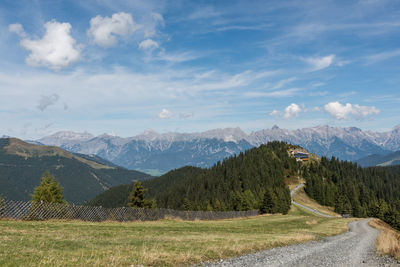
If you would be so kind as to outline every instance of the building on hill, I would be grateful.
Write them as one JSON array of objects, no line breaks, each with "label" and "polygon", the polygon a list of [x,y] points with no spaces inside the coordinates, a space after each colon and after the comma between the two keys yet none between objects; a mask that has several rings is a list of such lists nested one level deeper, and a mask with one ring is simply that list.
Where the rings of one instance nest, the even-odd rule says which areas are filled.
[{"label": "building on hill", "polygon": [[291,150],[290,153],[291,155],[295,157],[297,161],[308,161],[309,159],[309,153],[301,152],[295,150]]}]

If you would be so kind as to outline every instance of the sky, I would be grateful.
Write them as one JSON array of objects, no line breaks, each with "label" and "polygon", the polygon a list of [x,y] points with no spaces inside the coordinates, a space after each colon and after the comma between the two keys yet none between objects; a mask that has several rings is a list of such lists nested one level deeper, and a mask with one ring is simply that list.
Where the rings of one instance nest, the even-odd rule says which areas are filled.
[{"label": "sky", "polygon": [[96,135],[104,133],[128,137],[152,129],[159,132],[194,132],[227,127],[238,127],[247,132],[270,128],[274,125],[284,128],[293,129],[323,125],[346,127],[353,126],[372,131],[388,131],[400,123],[400,2],[396,0],[296,1],[188,1],[70,0],[66,1],[58,0],[1,0],[0,8],[0,134],[26,139],[35,139],[63,130],[82,132],[86,131]]}]

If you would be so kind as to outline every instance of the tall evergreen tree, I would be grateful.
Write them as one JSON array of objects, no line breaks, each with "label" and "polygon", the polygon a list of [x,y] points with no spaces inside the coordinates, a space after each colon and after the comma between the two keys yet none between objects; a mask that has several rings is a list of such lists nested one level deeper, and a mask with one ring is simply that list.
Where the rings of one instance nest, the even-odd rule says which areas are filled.
[{"label": "tall evergreen tree", "polygon": [[260,212],[261,214],[270,213],[274,213],[276,204],[274,200],[273,192],[269,189],[267,189],[264,194],[262,203],[260,207]]},{"label": "tall evergreen tree", "polygon": [[146,200],[144,196],[147,190],[141,183],[142,182],[138,181],[133,185],[133,189],[129,197],[129,199],[128,206],[136,208],[155,208],[155,204],[154,201],[150,200]]},{"label": "tall evergreen tree", "polygon": [[32,202],[42,202],[40,201],[51,203],[66,203],[63,196],[63,187],[60,186],[57,181],[56,178],[47,171],[43,174],[43,175],[41,179],[41,184],[34,189],[34,193],[32,195]]},{"label": "tall evergreen tree", "polygon": [[138,181],[133,185],[133,189],[129,197],[129,201],[128,206],[138,208],[143,208],[144,206],[144,195],[147,190],[143,187],[140,181]]}]

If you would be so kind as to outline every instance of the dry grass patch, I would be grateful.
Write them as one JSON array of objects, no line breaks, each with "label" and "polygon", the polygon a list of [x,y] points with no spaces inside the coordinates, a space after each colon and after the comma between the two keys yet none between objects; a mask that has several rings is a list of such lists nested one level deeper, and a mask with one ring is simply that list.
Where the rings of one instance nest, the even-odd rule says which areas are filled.
[{"label": "dry grass patch", "polygon": [[378,219],[373,219],[368,223],[372,226],[380,230],[380,233],[375,243],[377,251],[381,253],[389,255],[394,257],[398,260],[400,260],[400,233],[395,230],[389,226],[389,225],[382,221]]},{"label": "dry grass patch", "polygon": [[318,221],[314,219],[313,220],[307,221],[306,222],[307,225],[311,225],[318,224]]}]

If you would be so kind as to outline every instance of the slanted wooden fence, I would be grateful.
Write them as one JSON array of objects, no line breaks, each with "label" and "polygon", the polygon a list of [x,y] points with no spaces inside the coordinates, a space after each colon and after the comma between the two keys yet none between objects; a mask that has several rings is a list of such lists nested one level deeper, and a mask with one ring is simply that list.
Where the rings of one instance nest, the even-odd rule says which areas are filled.
[{"label": "slanted wooden fence", "polygon": [[170,218],[178,218],[184,220],[212,220],[238,218],[258,215],[258,210],[242,211],[184,211],[168,209],[146,209],[125,207],[115,208],[110,208],[87,206],[80,206],[64,204],[40,202],[29,202],[5,200],[0,200],[0,218],[23,220],[48,220],[52,219],[67,220],[76,220],[100,222],[105,221],[118,221],[122,222],[131,221],[152,221]]}]

